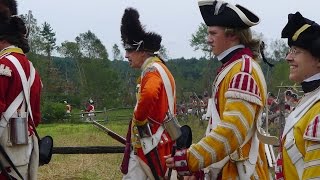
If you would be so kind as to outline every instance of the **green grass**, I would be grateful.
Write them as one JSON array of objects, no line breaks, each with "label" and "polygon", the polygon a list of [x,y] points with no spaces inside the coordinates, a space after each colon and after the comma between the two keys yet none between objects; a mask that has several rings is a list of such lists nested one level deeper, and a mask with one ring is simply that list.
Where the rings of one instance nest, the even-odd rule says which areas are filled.
[{"label": "green grass", "polygon": [[[75,180],[106,180],[121,179],[122,175],[119,169],[122,159],[123,154],[72,154],[68,155],[54,154],[51,161],[48,165],[42,166],[39,169],[38,180],[54,180],[58,179]],[[41,136],[50,135],[54,138],[54,147],[69,146],[121,146],[121,144],[107,135],[102,131],[89,123],[65,123],[61,124],[55,123],[57,124],[40,124],[37,129],[40,135]],[[118,115],[127,115],[127,110],[126,110],[108,115],[114,119],[109,118],[108,122],[101,122],[104,126],[125,137],[127,130],[129,121],[125,119],[121,116],[121,120],[115,118],[120,116]],[[192,121],[190,117],[189,120],[181,122],[181,125],[187,124],[193,129],[193,142],[196,142],[203,137],[206,127],[206,121],[202,126],[197,119]]]},{"label": "green grass", "polygon": [[[119,169],[122,160],[123,154],[69,154],[68,155],[54,154],[51,161],[48,165],[39,167],[38,180],[58,180],[62,179],[67,180],[107,180],[122,179],[122,175]],[[122,144],[111,138],[101,130],[88,123],[80,122],[82,123],[73,123],[39,124],[38,131],[41,136],[50,135],[54,138],[54,147],[69,146],[122,146]],[[122,136],[125,137],[128,126],[130,112],[127,110],[121,110],[121,112],[108,113],[108,121],[100,123]],[[180,120],[180,124],[183,125],[187,124],[191,127],[193,136],[193,143],[198,142],[204,135],[207,125],[207,121],[200,122],[197,117],[189,116],[187,120]],[[97,119],[105,117],[101,115]],[[276,147],[274,151],[278,151]]]}]

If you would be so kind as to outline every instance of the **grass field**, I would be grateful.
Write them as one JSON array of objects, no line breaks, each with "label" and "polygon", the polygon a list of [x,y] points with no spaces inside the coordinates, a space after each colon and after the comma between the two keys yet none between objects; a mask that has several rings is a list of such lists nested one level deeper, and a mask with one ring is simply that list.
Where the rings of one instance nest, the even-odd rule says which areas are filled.
[{"label": "grass field", "polygon": [[[41,180],[98,180],[114,180],[121,179],[122,175],[119,169],[122,159],[123,154],[72,154],[68,155],[54,154],[51,161],[48,165],[41,166],[39,169],[38,179]],[[38,130],[40,136],[50,135],[54,138],[54,147],[71,146],[121,146],[121,144],[114,140],[99,129],[88,123],[59,123],[55,124],[43,124],[39,125]],[[132,110],[125,109],[123,110],[111,111],[106,114],[101,114],[97,116],[97,120],[102,119],[108,121],[101,123],[108,128],[125,137],[128,126],[129,118]],[[206,128],[206,121],[202,125],[200,121],[190,117],[189,120],[181,122],[181,125],[187,124],[192,128],[193,134],[193,141],[196,142],[203,136]]]}]

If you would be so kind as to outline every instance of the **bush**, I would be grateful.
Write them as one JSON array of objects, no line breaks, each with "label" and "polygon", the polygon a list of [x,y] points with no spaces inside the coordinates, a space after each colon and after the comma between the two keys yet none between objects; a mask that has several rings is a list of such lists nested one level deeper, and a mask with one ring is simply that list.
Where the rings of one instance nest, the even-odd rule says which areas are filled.
[{"label": "bush", "polygon": [[66,110],[65,109],[65,104],[54,102],[46,102],[42,108],[42,122],[45,123],[55,122],[62,121],[65,117]]}]

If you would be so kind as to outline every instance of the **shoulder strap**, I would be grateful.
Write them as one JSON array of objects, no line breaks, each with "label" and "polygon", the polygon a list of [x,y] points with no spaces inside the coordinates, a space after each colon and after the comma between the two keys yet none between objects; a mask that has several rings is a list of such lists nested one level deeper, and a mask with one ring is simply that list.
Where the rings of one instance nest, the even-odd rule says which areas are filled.
[{"label": "shoulder strap", "polygon": [[172,86],[168,76],[164,69],[161,65],[157,63],[153,63],[152,66],[154,66],[158,71],[159,72],[164,84],[165,89],[167,94],[168,101],[170,112],[173,116],[174,114],[174,105],[175,89],[172,93]]},{"label": "shoulder strap", "polygon": [[242,61],[242,59],[238,59],[240,60],[237,60],[230,64],[225,68],[217,75],[215,80],[213,84],[213,90],[212,88],[213,94],[214,95],[216,91],[219,86],[219,85],[226,75],[232,68],[234,65],[241,61]]},{"label": "shoulder strap", "polygon": [[28,81],[25,73],[19,61],[14,56],[10,55],[6,57],[6,58],[12,62],[16,68],[20,76],[23,87],[23,91],[24,95],[26,101],[29,114],[33,123],[33,116],[31,107],[30,102],[30,90],[35,78],[35,70],[31,62],[30,65],[30,76]]},{"label": "shoulder strap", "polygon": [[310,107],[318,101],[320,100],[320,91],[318,91],[318,93],[299,106],[293,111],[290,114],[287,119],[284,130],[282,136],[283,139],[285,136],[289,131],[289,130],[293,128],[293,127],[301,118],[310,108]]},{"label": "shoulder strap", "polygon": [[291,128],[287,134],[286,139],[284,144],[284,148],[286,149],[288,156],[292,163],[295,167],[299,177],[299,179],[302,179],[303,169],[304,168],[300,168],[304,166],[304,161],[303,157],[298,148],[296,145],[296,143],[293,132],[293,128]]},{"label": "shoulder strap", "polygon": [[[215,127],[216,127],[219,122],[221,121],[215,102],[215,95],[219,86],[219,85],[226,75],[232,68],[232,67],[240,61],[243,59],[239,59],[230,64],[219,73],[214,81],[212,85],[212,103],[209,105],[208,103],[207,112],[209,108],[210,110],[210,112],[209,117],[210,117],[208,125],[206,131],[206,135]],[[215,121],[212,121],[212,117],[215,117]]]},{"label": "shoulder strap", "polygon": [[[251,63],[245,63],[246,61],[247,56],[243,56],[242,58],[237,60],[230,64],[219,73],[216,78],[213,84],[212,95],[212,99],[213,103],[212,103],[210,108],[208,103],[208,109],[209,107],[211,112],[210,117],[215,117],[215,121],[209,121],[206,131],[206,134],[208,134],[211,130],[212,129],[217,126],[217,125],[221,120],[214,101],[214,97],[217,90],[221,82],[225,77],[227,73],[231,70],[234,65],[242,61],[242,65],[241,69],[242,71],[246,71],[250,72],[252,71],[252,67]],[[247,67],[248,65],[249,67],[249,68]]]}]

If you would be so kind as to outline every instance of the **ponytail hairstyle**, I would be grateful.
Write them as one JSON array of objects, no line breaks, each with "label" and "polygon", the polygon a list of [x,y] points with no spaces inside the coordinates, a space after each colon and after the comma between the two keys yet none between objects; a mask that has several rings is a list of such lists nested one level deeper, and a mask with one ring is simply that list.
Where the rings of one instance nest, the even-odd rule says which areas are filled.
[{"label": "ponytail hairstyle", "polygon": [[258,59],[260,55],[260,41],[259,39],[255,39],[252,37],[252,33],[250,28],[226,28],[225,31],[226,35],[235,35],[239,37],[240,43],[241,44],[245,45],[244,46],[249,48],[253,53],[253,59]]}]

